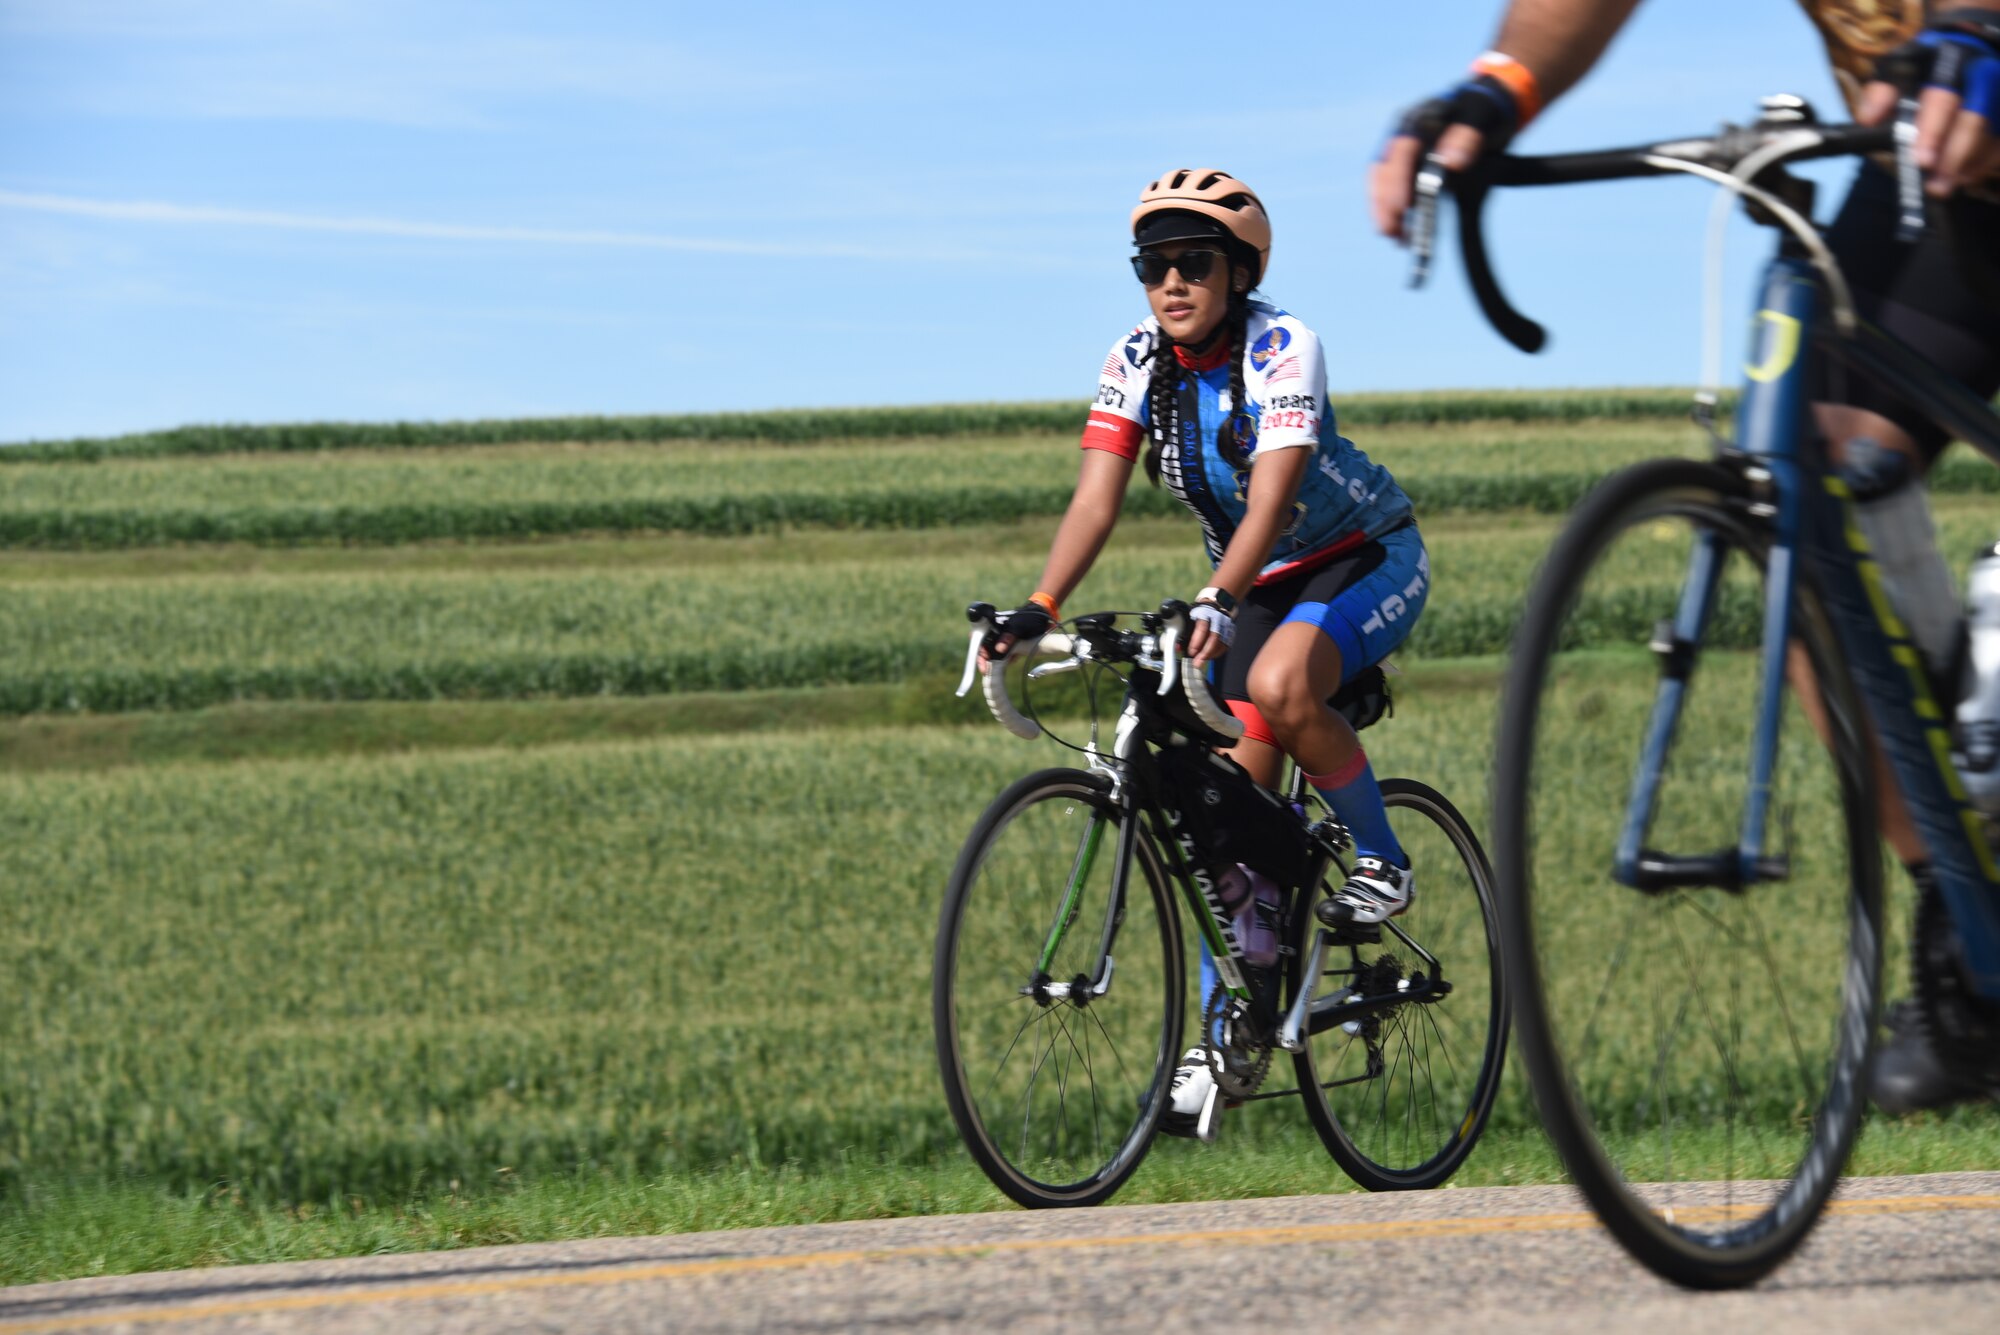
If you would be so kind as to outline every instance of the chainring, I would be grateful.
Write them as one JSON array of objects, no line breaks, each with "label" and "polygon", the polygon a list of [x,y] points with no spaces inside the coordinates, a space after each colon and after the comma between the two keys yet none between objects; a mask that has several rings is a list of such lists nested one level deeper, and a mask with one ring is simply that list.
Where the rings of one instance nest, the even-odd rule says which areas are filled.
[{"label": "chainring", "polygon": [[[1218,1088],[1225,1098],[1240,1100],[1255,1094],[1269,1071],[1272,1059],[1272,1047],[1268,1041],[1252,1047],[1233,1043],[1223,1049],[1206,1043],[1204,1049]],[[1217,988],[1204,1009],[1201,1032],[1204,1037],[1214,1033],[1231,1009],[1233,1000],[1225,990]],[[1247,1014],[1234,1018],[1228,1029],[1248,1028]]]},{"label": "chainring", "polygon": [[2000,1008],[1978,995],[1968,982],[1960,944],[1948,909],[1936,888],[1926,885],[1920,892],[1916,909],[1912,958],[1912,982],[1920,1016],[1935,1052],[1950,1070],[1984,1083],[2000,1082]]}]

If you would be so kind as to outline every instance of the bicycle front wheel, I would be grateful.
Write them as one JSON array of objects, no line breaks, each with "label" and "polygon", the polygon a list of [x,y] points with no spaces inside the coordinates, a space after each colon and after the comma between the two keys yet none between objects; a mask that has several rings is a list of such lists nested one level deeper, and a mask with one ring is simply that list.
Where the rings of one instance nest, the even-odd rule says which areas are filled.
[{"label": "bicycle front wheel", "polygon": [[[1310,987],[1319,1017],[1293,1064],[1309,1117],[1335,1162],[1360,1186],[1377,1191],[1438,1187],[1456,1171],[1474,1146],[1492,1107],[1505,1056],[1507,1015],[1499,957],[1499,928],[1489,866],[1478,840],[1459,812],[1436,791],[1411,779],[1391,778],[1380,783],[1388,817],[1416,875],[1411,908],[1380,928],[1380,941],[1337,945],[1322,951],[1320,970],[1307,976],[1320,928],[1312,905],[1335,887],[1321,885],[1294,909],[1288,1002]],[[1395,1003],[1330,1024],[1344,1003],[1380,997]]]},{"label": "bicycle front wheel", "polygon": [[1140,1164],[1158,1125],[1180,1047],[1184,982],[1180,939],[1168,883],[1149,841],[1133,830],[1102,775],[1056,768],[1027,776],[1002,792],[977,823],[952,874],[939,925],[932,981],[936,1046],[948,1105],[969,1151],[996,1186],[1025,1207],[1097,1205],[1114,1193]]},{"label": "bicycle front wheel", "polygon": [[[1506,679],[1496,753],[1494,841],[1507,962],[1522,1053],[1545,1125],[1573,1177],[1617,1239],[1659,1275],[1692,1288],[1733,1287],[1761,1278],[1805,1238],[1836,1182],[1863,1119],[1865,1069],[1881,979],[1881,870],[1860,708],[1825,609],[1802,571],[1792,601],[1788,669],[1767,793],[1766,865],[1745,882],[1729,877],[1752,799],[1766,795],[1752,780],[1770,556],[1767,533],[1734,474],[1710,464],[1668,459],[1614,476],[1586,499],[1546,560],[1527,603]],[[1617,868],[1620,843],[1654,871]],[[1692,642],[1682,634],[1705,602],[1707,624]]]}]

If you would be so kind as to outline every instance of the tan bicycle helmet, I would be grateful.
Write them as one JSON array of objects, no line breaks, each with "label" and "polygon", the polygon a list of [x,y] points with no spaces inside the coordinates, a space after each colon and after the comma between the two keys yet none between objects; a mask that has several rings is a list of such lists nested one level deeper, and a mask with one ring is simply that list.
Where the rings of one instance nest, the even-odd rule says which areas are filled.
[{"label": "tan bicycle helmet", "polygon": [[1257,286],[1267,269],[1271,243],[1271,224],[1262,203],[1248,186],[1219,169],[1181,169],[1167,173],[1146,187],[1130,218],[1135,243],[1142,245],[1225,235],[1258,257],[1250,286]]}]

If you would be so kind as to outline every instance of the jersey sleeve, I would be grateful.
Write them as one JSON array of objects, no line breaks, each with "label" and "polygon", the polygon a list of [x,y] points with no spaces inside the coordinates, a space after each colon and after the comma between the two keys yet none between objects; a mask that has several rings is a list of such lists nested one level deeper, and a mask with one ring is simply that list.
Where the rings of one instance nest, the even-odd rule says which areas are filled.
[{"label": "jersey sleeve", "polygon": [[1253,345],[1249,353],[1258,399],[1257,453],[1294,448],[1314,448],[1320,441],[1322,415],[1326,410],[1326,371],[1322,344],[1315,333],[1296,324],[1274,322]]},{"label": "jersey sleeve", "polygon": [[1101,369],[1095,398],[1087,419],[1081,442],[1081,448],[1105,450],[1130,460],[1138,458],[1144,433],[1144,418],[1150,372],[1151,333],[1141,325],[1113,346]]}]

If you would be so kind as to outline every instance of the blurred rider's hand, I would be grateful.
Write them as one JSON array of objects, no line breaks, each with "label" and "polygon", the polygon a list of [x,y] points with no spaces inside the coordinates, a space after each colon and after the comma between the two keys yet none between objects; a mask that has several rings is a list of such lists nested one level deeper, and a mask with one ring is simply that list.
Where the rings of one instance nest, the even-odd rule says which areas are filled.
[{"label": "blurred rider's hand", "polygon": [[1474,61],[1469,78],[1437,96],[1408,108],[1400,117],[1370,173],[1370,200],[1375,228],[1385,236],[1404,241],[1404,219],[1413,199],[1415,178],[1426,153],[1434,153],[1453,174],[1469,170],[1486,150],[1503,148],[1541,110],[1541,96],[1535,77],[1518,60],[1491,50]]},{"label": "blurred rider's hand", "polygon": [[1938,198],[1948,197],[1962,187],[1988,181],[2000,172],[2000,31],[2000,11],[1964,7],[1935,15],[1919,36],[1879,61],[1875,79],[1865,87],[1856,119],[1871,126],[1889,121],[1905,93],[1917,97],[1915,162],[1924,173],[1926,193]]}]

